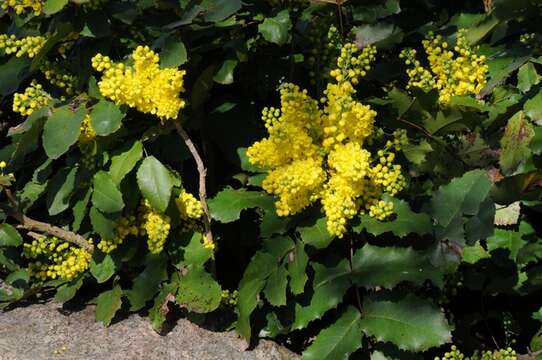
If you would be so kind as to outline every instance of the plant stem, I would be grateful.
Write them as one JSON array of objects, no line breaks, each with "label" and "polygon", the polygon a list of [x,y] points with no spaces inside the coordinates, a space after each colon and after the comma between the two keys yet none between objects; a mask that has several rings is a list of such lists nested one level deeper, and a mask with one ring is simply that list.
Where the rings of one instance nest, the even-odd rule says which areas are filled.
[{"label": "plant stem", "polygon": [[59,238],[65,241],[76,245],[92,253],[95,247],[80,235],[53,225],[30,218],[22,213],[15,198],[10,189],[6,188],[3,188],[10,203],[13,209],[12,213],[10,215],[21,223],[16,227],[31,231],[33,236],[38,235],[32,231],[33,231],[54,236]]},{"label": "plant stem", "polygon": [[204,216],[203,220],[205,231],[205,235],[208,241],[213,242],[213,237],[211,229],[211,220],[207,204],[206,181],[206,175],[207,171],[203,161],[195,145],[192,141],[187,133],[179,122],[175,121],[175,126],[177,131],[181,137],[188,148],[194,159],[196,163],[199,176],[199,199],[204,212]]}]

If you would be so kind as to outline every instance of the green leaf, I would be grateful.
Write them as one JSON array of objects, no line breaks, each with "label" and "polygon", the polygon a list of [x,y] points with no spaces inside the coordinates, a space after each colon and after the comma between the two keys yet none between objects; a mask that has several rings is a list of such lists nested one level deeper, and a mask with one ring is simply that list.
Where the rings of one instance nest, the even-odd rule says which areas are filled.
[{"label": "green leaf", "polygon": [[9,247],[22,245],[23,241],[22,237],[16,229],[11,225],[3,222],[0,226],[0,247]]},{"label": "green leaf", "polygon": [[168,206],[174,181],[170,172],[160,161],[153,156],[149,156],[143,160],[137,172],[137,180],[139,188],[144,197],[148,200],[153,208],[158,210],[164,212]]},{"label": "green leaf", "polygon": [[148,254],[145,263],[145,269],[133,280],[133,286],[131,290],[125,290],[125,294],[130,303],[130,311],[137,311],[144,307],[147,301],[151,300],[158,291],[161,283],[167,279],[167,272],[166,268],[167,262],[165,256],[162,254]]},{"label": "green leaf", "polygon": [[493,251],[500,248],[508,250],[510,258],[515,261],[519,252],[521,248],[527,244],[527,241],[523,240],[522,237],[523,234],[519,231],[499,229],[495,229],[494,235],[490,237],[486,240],[487,244],[488,251],[492,252]]},{"label": "green leaf", "polygon": [[350,306],[335,323],[320,332],[314,341],[303,353],[303,360],[348,360],[349,355],[361,347],[362,331],[360,319],[361,315],[356,308]]},{"label": "green leaf", "polygon": [[90,114],[91,119],[92,127],[95,131],[97,135],[106,136],[115,132],[119,129],[121,125],[121,121],[124,115],[120,110],[117,105],[112,102],[102,99],[94,106]]},{"label": "green leaf", "polygon": [[426,155],[433,151],[432,147],[427,140],[421,140],[419,144],[410,143],[403,145],[402,150],[403,153],[407,159],[407,160],[416,165],[420,165],[426,161]]},{"label": "green leaf", "polygon": [[183,264],[186,266],[192,265],[193,267],[202,266],[212,257],[213,253],[212,249],[204,248],[202,241],[202,234],[198,232],[193,232],[188,245],[184,249],[184,255]]},{"label": "green leaf", "polygon": [[274,43],[278,45],[284,45],[288,41],[289,37],[289,32],[292,26],[288,10],[286,9],[279,12],[275,17],[271,18],[265,18],[263,22],[258,25],[258,30],[265,40]]},{"label": "green leaf", "polygon": [[149,316],[153,329],[158,332],[161,332],[164,322],[165,324],[167,313],[168,315],[169,309],[168,304],[175,299],[174,295],[177,291],[177,284],[173,283],[166,283],[155,298],[153,307],[149,311]]},{"label": "green leaf", "polygon": [[117,269],[117,265],[113,259],[110,254],[106,254],[99,252],[94,252],[93,256],[90,263],[90,272],[94,277],[98,283],[103,283],[110,279],[112,275],[113,276]]},{"label": "green leaf", "polygon": [[491,187],[491,183],[485,171],[481,170],[473,170],[466,173],[460,178],[453,179],[449,184],[441,186],[434,194],[431,201],[431,209],[433,216],[437,223],[435,229],[439,238],[453,240],[463,244],[465,240],[463,225],[463,215],[472,216],[478,215],[482,204],[488,196]]},{"label": "green leaf", "polygon": [[85,193],[85,195],[77,201],[74,205],[72,209],[73,213],[73,217],[74,219],[72,225],[72,229],[74,232],[78,232],[80,228],[81,224],[87,213],[87,207],[89,203],[92,192],[92,189],[89,188]]},{"label": "green leaf", "polygon": [[305,245],[303,242],[297,240],[294,251],[290,253],[289,261],[288,266],[288,271],[290,278],[290,287],[291,291],[294,295],[298,295],[304,292],[304,288],[308,278],[306,270],[309,258],[304,249]]},{"label": "green leaf", "polygon": [[245,171],[254,173],[265,172],[265,169],[261,167],[251,164],[246,153],[247,153],[247,148],[246,148],[241,147],[237,149],[237,153],[239,158],[240,164],[241,169]]},{"label": "green leaf", "polygon": [[423,351],[436,346],[451,342],[451,328],[442,312],[435,306],[427,301],[412,295],[409,295],[403,299],[395,302],[379,300],[368,298],[363,302],[364,315],[361,321],[362,328],[366,335],[376,337],[377,341],[391,342],[403,350],[416,351]]},{"label": "green leaf", "polygon": [[96,208],[95,207],[91,207],[89,214],[91,222],[93,228],[93,232],[99,234],[101,238],[106,239],[112,240],[116,235],[115,229],[116,227],[116,223],[114,219],[107,217]]},{"label": "green leaf", "polygon": [[232,84],[234,81],[234,71],[238,63],[238,61],[234,59],[226,59],[220,68],[214,76],[213,79],[216,82],[225,85]]},{"label": "green leaf", "polygon": [[44,126],[44,130],[42,136],[43,146],[48,157],[55,160],[68,151],[71,146],[76,143],[79,137],[81,124],[85,116],[85,109],[81,107],[77,112],[73,112],[68,106],[64,106],[54,110],[52,114],[47,120]]},{"label": "green leaf", "polygon": [[535,67],[533,63],[529,62],[520,67],[518,71],[518,83],[517,88],[523,92],[528,92],[532,87],[540,82],[540,76],[537,72]]},{"label": "green leaf", "polygon": [[381,42],[390,38],[398,36],[400,41],[402,38],[402,34],[400,29],[393,24],[383,22],[379,22],[375,24],[366,24],[353,28],[352,31],[355,35],[356,39],[356,43],[362,48],[375,43]]},{"label": "green leaf", "polygon": [[28,69],[30,65],[29,59],[22,57],[11,56],[8,61],[1,65],[0,66],[0,95],[4,96],[8,95],[17,90],[19,86],[29,74]]},{"label": "green leaf", "polygon": [[122,302],[122,288],[118,285],[112,289],[104,292],[99,295],[97,299],[96,314],[96,320],[102,322],[105,326],[109,326],[111,322],[117,311],[121,308]]},{"label": "green leaf", "polygon": [[242,6],[241,0],[202,0],[201,7],[206,11],[204,15],[204,20],[210,22],[218,22],[223,20],[237,12]]},{"label": "green leaf", "polygon": [[286,305],[286,291],[288,280],[288,273],[285,267],[283,265],[276,267],[272,274],[268,277],[267,283],[263,291],[270,304],[274,306],[281,306]]},{"label": "green leaf", "polygon": [[388,197],[383,200],[391,201],[394,205],[395,218],[393,220],[385,221],[380,221],[368,215],[361,215],[361,225],[354,227],[354,231],[359,232],[363,229],[376,236],[386,232],[390,232],[399,237],[404,237],[411,233],[421,234],[420,235],[432,233],[432,225],[430,217],[424,213],[416,213],[412,211],[409,205],[405,201],[394,198]]},{"label": "green leaf", "polygon": [[109,174],[104,171],[100,171],[94,175],[94,189],[92,197],[92,202],[94,206],[104,213],[113,213],[121,211],[124,207],[124,202],[120,191]]},{"label": "green leaf", "polygon": [[321,318],[324,313],[331,309],[336,307],[341,301],[346,291],[351,286],[350,279],[351,270],[348,262],[345,258],[334,267],[329,267],[316,263],[310,263],[315,272],[313,283],[313,293],[309,303],[305,305],[297,303],[295,306],[295,319],[291,329],[300,329],[304,328],[312,321]]},{"label": "green leaf", "polygon": [[319,217],[314,223],[309,226],[300,226],[297,228],[300,234],[301,238],[305,243],[314,247],[318,249],[322,249],[327,248],[334,238],[335,237],[328,232],[326,223],[327,221],[326,217]]},{"label": "green leaf", "polygon": [[119,186],[122,180],[126,175],[130,173],[137,163],[141,158],[143,154],[143,144],[139,141],[135,141],[130,149],[118,155],[112,157],[110,166],[109,173],[114,183]]},{"label": "green leaf", "polygon": [[519,111],[509,119],[503,136],[501,140],[501,144],[502,150],[500,156],[499,162],[501,170],[505,175],[512,175],[518,168],[521,164],[526,162],[531,153],[529,145],[535,133],[531,124],[525,117],[523,111]]},{"label": "green leaf", "polygon": [[81,287],[83,283],[83,277],[79,277],[71,281],[64,284],[58,288],[54,298],[54,302],[64,303],[70,300],[74,297],[76,293]]},{"label": "green leaf", "polygon": [[61,213],[67,209],[76,184],[75,185],[76,175],[78,170],[77,166],[70,169],[66,168],[61,169],[52,179],[49,184],[46,201],[49,215],[53,216]]},{"label": "green leaf", "polygon": [[237,332],[247,340],[251,339],[251,327],[250,316],[256,307],[258,302],[258,296],[264,287],[267,279],[276,267],[276,261],[274,257],[269,254],[262,252],[257,252],[251,260],[244,273],[239,285],[238,317],[236,328]]},{"label": "green leaf", "polygon": [[187,61],[187,51],[183,42],[172,37],[168,37],[165,42],[161,49],[160,56],[160,66],[163,68],[176,68],[183,64]]},{"label": "green leaf", "polygon": [[221,287],[205,269],[198,267],[189,267],[187,274],[181,277],[176,299],[179,305],[186,308],[190,311],[198,313],[206,313],[214,311],[220,305],[221,299]]},{"label": "green leaf", "polygon": [[466,263],[473,264],[474,264],[480,260],[491,256],[489,254],[478,242],[471,246],[465,246],[463,249],[463,257],[462,261]]},{"label": "green leaf", "polygon": [[535,122],[539,125],[541,125],[542,119],[542,89],[533,97],[525,102],[523,109],[524,109],[525,113],[531,120]]},{"label": "green leaf", "polygon": [[46,0],[44,4],[43,5],[43,13],[46,15],[51,15],[56,13],[60,11],[68,4],[68,0]]},{"label": "green leaf", "polygon": [[234,221],[239,219],[242,210],[258,207],[267,208],[273,203],[273,198],[270,196],[262,192],[252,191],[247,191],[244,189],[235,190],[230,187],[227,187],[216,195],[214,198],[209,200],[208,204],[212,218],[221,222],[226,223]]},{"label": "green leaf", "polygon": [[352,259],[352,281],[360,286],[369,287],[378,287],[391,288],[403,281],[408,281],[418,285],[423,284],[427,279],[439,286],[443,286],[443,269],[432,265],[430,259],[430,253],[424,253],[416,251],[411,248],[389,247],[380,247],[367,244],[360,249],[356,251]]}]

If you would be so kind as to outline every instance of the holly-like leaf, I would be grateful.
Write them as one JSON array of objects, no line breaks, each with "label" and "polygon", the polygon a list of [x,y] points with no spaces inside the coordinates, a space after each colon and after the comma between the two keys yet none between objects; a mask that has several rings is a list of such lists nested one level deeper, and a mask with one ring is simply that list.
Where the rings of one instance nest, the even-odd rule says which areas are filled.
[{"label": "holly-like leaf", "polygon": [[76,184],[75,183],[78,167],[72,167],[71,169],[67,168],[61,169],[52,179],[49,184],[46,201],[49,215],[53,216],[61,213],[69,207],[69,202]]},{"label": "holly-like leaf", "polygon": [[0,247],[9,247],[18,246],[22,244],[23,240],[21,236],[15,228],[11,225],[3,222],[0,226]]},{"label": "holly-like leaf", "polygon": [[323,217],[318,218],[312,223],[306,226],[300,226],[296,229],[299,231],[301,238],[305,243],[314,247],[318,249],[323,249],[327,247],[331,243],[334,238],[335,237],[328,232],[326,223],[327,219]]},{"label": "holly-like leaf", "polygon": [[423,140],[418,144],[409,143],[402,146],[402,151],[406,158],[412,163],[416,165],[420,165],[426,161],[426,155],[433,151],[431,144],[427,140]]},{"label": "holly-like leaf", "polygon": [[131,290],[125,290],[125,294],[130,303],[130,311],[137,311],[144,307],[147,301],[151,300],[156,293],[158,292],[160,284],[167,279],[166,262],[166,257],[162,254],[148,254],[145,263],[145,269],[133,280],[133,286]]},{"label": "holly-like leaf", "polygon": [[46,0],[44,4],[43,5],[43,13],[47,15],[51,15],[56,13],[60,11],[68,4],[68,0]]},{"label": "holly-like leaf", "polygon": [[380,221],[368,215],[362,215],[359,226],[354,227],[354,231],[359,232],[363,229],[376,236],[386,232],[392,232],[395,236],[403,237],[411,233],[416,233],[422,235],[432,233],[432,226],[430,217],[426,214],[413,212],[410,207],[405,201],[388,197],[384,199],[390,201],[394,204],[395,217],[391,220],[387,221]]},{"label": "holly-like leaf", "polygon": [[538,74],[534,65],[532,62],[528,62],[520,67],[517,75],[518,79],[518,83],[517,88],[523,92],[528,92],[532,87],[540,82],[541,76]]},{"label": "holly-like leaf", "polygon": [[242,6],[241,0],[204,0],[201,4],[201,8],[205,10],[204,20],[210,22],[218,22],[223,20],[232,15],[239,10]]},{"label": "holly-like leaf", "polygon": [[473,245],[469,246],[465,246],[463,249],[463,257],[462,261],[466,263],[473,264],[474,264],[480,260],[491,256],[489,254],[478,242]]},{"label": "holly-like leaf", "polygon": [[108,254],[104,254],[100,252],[95,252],[92,259],[90,263],[90,272],[94,277],[98,283],[103,283],[110,279],[117,270],[117,265],[112,257]]},{"label": "holly-like leaf", "polygon": [[71,281],[64,284],[58,288],[54,298],[54,301],[61,303],[64,303],[70,300],[74,297],[76,293],[81,287],[83,283],[83,277],[79,277]]},{"label": "holly-like leaf", "polygon": [[198,313],[206,313],[216,310],[220,304],[221,298],[221,287],[205,269],[198,267],[190,267],[187,273],[181,277],[176,298],[179,305],[186,308],[190,311]]},{"label": "holly-like leaf", "polygon": [[276,267],[276,259],[271,255],[264,252],[257,252],[251,260],[244,273],[239,285],[238,318],[236,325],[236,331],[248,341],[251,337],[251,331],[250,316],[256,307],[258,302],[258,296],[264,287],[267,279]]},{"label": "holly-like leaf", "polygon": [[226,59],[222,65],[212,79],[216,82],[225,85],[232,84],[234,81],[234,71],[238,63],[238,61],[234,59]]},{"label": "holly-like leaf", "polygon": [[77,200],[72,209],[73,213],[73,217],[74,219],[72,225],[72,229],[74,232],[78,232],[80,228],[81,224],[83,220],[87,214],[87,209],[90,199],[92,193],[92,189],[90,187],[85,193],[85,195]]},{"label": "holly-like leaf", "polygon": [[123,178],[129,173],[130,173],[137,163],[141,158],[143,153],[143,147],[141,141],[137,141],[133,143],[131,148],[124,152],[118,155],[112,157],[111,161],[111,165],[109,171],[111,178],[116,185],[119,186]]},{"label": "holly-like leaf", "polygon": [[292,26],[289,13],[287,9],[286,9],[279,12],[276,16],[271,18],[267,18],[258,26],[258,30],[265,40],[274,43],[278,45],[284,45],[288,41],[289,35],[290,30]]},{"label": "holly-like leaf", "polygon": [[139,188],[144,197],[149,201],[152,207],[162,212],[166,210],[170,201],[171,193],[174,184],[174,180],[168,169],[157,159],[153,156],[149,156],[144,159],[139,167],[137,174],[137,180]]},{"label": "holly-like leaf", "polygon": [[95,105],[90,114],[92,127],[96,133],[101,136],[106,136],[111,134],[115,132],[119,129],[121,125],[121,121],[125,114],[119,109],[117,105],[109,101],[102,99]]},{"label": "holly-like leaf", "polygon": [[303,293],[305,285],[308,279],[306,268],[309,260],[308,256],[304,250],[305,245],[302,241],[298,241],[295,246],[295,250],[290,253],[290,261],[288,264],[288,271],[290,278],[290,287],[291,291],[294,295],[298,295]]},{"label": "holly-like leaf", "polygon": [[155,298],[153,307],[149,311],[149,316],[152,326],[155,331],[160,332],[166,320],[166,317],[169,312],[169,302],[173,302],[175,298],[174,294],[177,292],[178,284],[176,283],[166,283]]},{"label": "holly-like leaf", "polygon": [[494,235],[490,237],[486,240],[488,249],[491,252],[499,248],[506,249],[509,251],[509,255],[511,259],[515,261],[519,252],[521,248],[527,244],[527,241],[522,239],[523,234],[521,231],[498,229],[496,229]]},{"label": "holly-like leaf", "polygon": [[371,287],[375,287],[379,286],[387,288],[391,288],[399,283],[403,281],[408,281],[418,285],[424,283],[427,279],[439,286],[442,286],[444,274],[442,269],[432,265],[430,259],[430,254],[416,251],[411,248],[389,247],[380,247],[367,244],[356,252],[352,259],[352,281],[360,286]]},{"label": "holly-like leaf", "polygon": [[276,267],[272,274],[268,278],[266,285],[263,291],[270,304],[274,306],[281,306],[286,305],[286,292],[288,281],[288,273],[285,267],[282,265]]},{"label": "holly-like leaf", "polygon": [[172,37],[168,37],[161,48],[160,57],[160,66],[163,68],[172,67],[170,68],[175,68],[183,64],[187,61],[187,51],[185,46],[183,42]]},{"label": "holly-like leaf", "polygon": [[183,265],[187,266],[191,265],[195,267],[202,266],[212,257],[213,253],[212,249],[207,248],[203,246],[202,239],[202,234],[198,232],[194,232],[188,244],[184,249],[184,254]]},{"label": "holly-like leaf", "polygon": [[55,160],[68,151],[71,146],[76,143],[79,137],[81,124],[85,116],[85,109],[81,107],[78,111],[74,112],[67,106],[62,107],[54,110],[52,114],[47,120],[45,124],[42,139],[44,149],[48,157]]},{"label": "holly-like leaf", "polygon": [[361,315],[356,308],[350,306],[335,323],[320,332],[314,341],[303,353],[303,360],[347,360],[349,355],[361,347],[362,331],[360,319]]},{"label": "holly-like leaf", "polygon": [[529,146],[530,143],[535,134],[532,126],[529,121],[525,118],[523,111],[520,111],[510,118],[505,129],[505,132],[501,141],[501,145],[502,149],[499,161],[501,171],[506,175],[512,175],[522,163],[526,162],[531,153]]},{"label": "holly-like leaf", "polygon": [[118,285],[112,289],[101,293],[97,298],[96,305],[96,320],[102,322],[105,326],[109,326],[117,311],[121,308],[122,302],[122,288]]},{"label": "holly-like leaf", "polygon": [[375,337],[379,341],[390,342],[396,345],[401,349],[412,351],[423,351],[433,347],[451,342],[451,328],[440,309],[427,301],[412,295],[409,295],[403,299],[395,302],[370,298],[365,299],[363,306],[364,312],[361,322],[361,326],[366,335]]},{"label": "holly-like leaf", "polygon": [[99,234],[101,238],[110,240],[114,238],[116,234],[115,230],[116,224],[115,220],[110,218],[111,217],[106,216],[102,213],[95,207],[91,207],[89,214],[91,222],[93,228],[93,232]]},{"label": "holly-like leaf", "polygon": [[94,175],[94,190],[92,196],[92,202],[94,206],[104,213],[113,213],[121,211],[124,207],[124,203],[122,194],[109,174],[104,171],[100,171]]},{"label": "holly-like leaf", "polygon": [[268,208],[272,205],[273,201],[272,197],[262,192],[252,191],[247,191],[243,189],[235,190],[233,188],[227,187],[216,195],[213,199],[210,199],[208,203],[211,215],[214,219],[224,223],[232,222],[239,219],[242,210],[258,207]]},{"label": "holly-like leaf", "polygon": [[465,237],[463,225],[463,216],[477,216],[480,210],[482,204],[488,196],[491,187],[491,183],[486,173],[481,170],[474,170],[464,174],[461,178],[455,178],[448,184],[440,187],[434,194],[431,201],[431,209],[433,216],[437,223],[435,229],[439,238],[453,240],[461,243],[465,243]]},{"label": "holly-like leaf", "polygon": [[526,101],[524,105],[524,109],[525,113],[531,120],[541,126],[542,118],[542,89],[532,98]]},{"label": "holly-like leaf", "polygon": [[304,328],[312,321],[321,318],[324,313],[338,305],[341,301],[346,291],[351,286],[350,279],[351,270],[348,262],[345,258],[334,267],[327,267],[318,263],[311,264],[315,272],[314,278],[312,286],[313,290],[312,296],[307,304],[296,303],[295,308],[295,319],[291,329],[300,329]]}]

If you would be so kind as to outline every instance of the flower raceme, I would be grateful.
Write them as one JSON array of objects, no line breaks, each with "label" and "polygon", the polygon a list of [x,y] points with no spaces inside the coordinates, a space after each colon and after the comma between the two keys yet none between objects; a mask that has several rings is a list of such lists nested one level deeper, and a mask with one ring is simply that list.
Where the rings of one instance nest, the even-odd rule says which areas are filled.
[{"label": "flower raceme", "polygon": [[31,9],[34,13],[35,16],[39,16],[41,14],[44,2],[41,0],[2,0],[1,8],[6,11],[10,9],[10,8],[14,10],[16,14],[20,15],[28,9]]},{"label": "flower raceme", "polygon": [[449,102],[452,96],[469,95],[476,95],[482,90],[486,83],[488,67],[485,63],[486,58],[482,55],[477,55],[475,50],[468,43],[465,29],[460,29],[457,34],[456,44],[453,48],[440,36],[429,33],[427,38],[422,42],[430,69],[421,66],[420,61],[416,59],[416,49],[406,49],[401,52],[400,57],[405,59],[405,63],[410,67],[407,71],[409,82],[407,88],[418,87],[425,91],[436,89],[439,94],[439,102],[445,104]]},{"label": "flower raceme", "polygon": [[92,58],[92,67],[103,74],[102,78],[98,84],[101,94],[119,104],[123,104],[136,109],[141,112],[155,115],[162,119],[176,119],[180,110],[185,107],[185,101],[178,96],[183,91],[185,71],[172,68],[161,69],[159,65],[159,56],[147,46],[138,46],[132,54],[133,64],[115,63],[109,57],[98,54]]},{"label": "flower raceme", "polygon": [[41,49],[46,42],[46,38],[42,36],[29,36],[21,38],[18,38],[14,35],[0,34],[0,49],[3,49],[7,55],[14,54],[17,58],[24,57],[33,58]]},{"label": "flower raceme", "polygon": [[356,85],[369,69],[375,58],[376,48],[369,46],[360,51],[354,44],[345,44],[337,60],[337,68],[329,72],[335,82],[328,84],[320,103],[309,96],[306,91],[293,84],[285,84],[280,91],[281,109],[263,108],[262,117],[269,136],[253,144],[247,151],[250,163],[268,168],[269,172],[262,184],[263,189],[277,197],[276,206],[278,216],[286,216],[298,213],[319,200],[327,219],[327,228],[331,234],[342,237],[346,231],[348,221],[361,211],[382,220],[393,212],[393,203],[382,200],[382,195],[386,192],[393,196],[405,186],[405,180],[401,173],[401,166],[393,164],[395,157],[391,150],[400,148],[389,141],[385,148],[378,151],[378,159],[373,159],[373,155],[366,147],[367,140],[373,135],[376,111],[354,99]]}]

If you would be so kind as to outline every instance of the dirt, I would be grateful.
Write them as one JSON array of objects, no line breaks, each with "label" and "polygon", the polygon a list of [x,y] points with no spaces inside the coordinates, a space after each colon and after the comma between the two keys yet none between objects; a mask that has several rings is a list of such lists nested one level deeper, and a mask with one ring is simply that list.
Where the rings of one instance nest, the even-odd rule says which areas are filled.
[{"label": "dirt", "polygon": [[179,319],[174,328],[165,335],[158,335],[151,327],[148,320],[136,314],[106,327],[94,320],[94,306],[89,306],[79,311],[67,312],[58,304],[50,302],[42,304],[34,304],[0,313],[0,360],[23,360],[60,359],[95,360],[107,359],[116,360],[155,360],[186,359],[209,360],[289,360],[299,359],[297,355],[271,341],[263,340],[252,350],[246,351],[246,343],[233,332],[213,332],[202,328],[185,319]]}]

